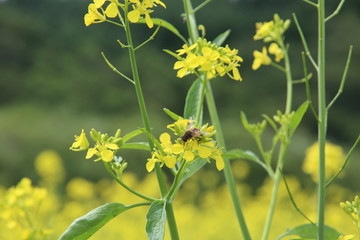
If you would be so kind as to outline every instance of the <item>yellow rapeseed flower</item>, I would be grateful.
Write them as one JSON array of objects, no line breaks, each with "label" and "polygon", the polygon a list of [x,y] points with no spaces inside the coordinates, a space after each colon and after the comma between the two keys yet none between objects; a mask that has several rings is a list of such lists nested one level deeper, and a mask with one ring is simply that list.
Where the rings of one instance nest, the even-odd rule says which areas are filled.
[{"label": "yellow rapeseed flower", "polygon": [[88,9],[88,13],[85,14],[84,18],[84,22],[86,26],[88,26],[94,23],[100,23],[106,21],[107,17],[110,18],[114,18],[118,16],[119,14],[118,5],[120,5],[117,0],[108,0],[108,2],[110,2],[105,9],[104,11],[103,8],[104,3],[105,5],[106,0],[93,0],[93,3],[89,4]]},{"label": "yellow rapeseed flower", "polygon": [[352,240],[354,237],[354,235],[343,235],[339,236],[338,240]]},{"label": "yellow rapeseed flower", "polygon": [[133,10],[129,11],[127,16],[130,22],[137,23],[140,19],[144,17],[146,23],[149,28],[152,28],[154,24],[149,14],[153,12],[152,8],[157,6],[157,4],[161,5],[162,7],[166,8],[166,6],[162,1],[158,0],[129,0],[131,1]]},{"label": "yellow rapeseed flower", "polygon": [[60,155],[56,152],[52,150],[47,150],[42,152],[36,157],[35,162],[35,167],[37,172],[43,179],[46,183],[51,184],[55,184],[59,183],[64,179],[64,175],[65,175]]},{"label": "yellow rapeseed flower", "polygon": [[[214,159],[216,162],[216,166],[218,170],[222,170],[224,167],[221,150],[217,147],[215,142],[212,140],[215,130],[213,126],[204,125],[201,128],[192,128],[194,121],[187,119],[179,119],[174,123],[166,126],[171,130],[179,137],[173,144],[170,134],[166,133],[162,133],[159,138],[160,140],[160,147],[155,148],[152,154],[152,157],[147,160],[146,167],[147,171],[152,172],[156,162],[159,162],[161,166],[165,165],[169,168],[173,168],[176,166],[176,162],[184,160],[190,162],[200,158],[205,159]],[[192,130],[195,129],[197,134],[194,136]]]},{"label": "yellow rapeseed flower", "polygon": [[[242,80],[238,68],[243,59],[237,55],[239,50],[234,49],[230,49],[229,46],[220,47],[207,40],[203,38],[199,38],[197,42],[189,46],[186,44],[182,46],[182,49],[177,50],[178,60],[174,65],[174,69],[178,70],[177,75],[180,79],[181,78],[189,74],[193,74],[204,73],[207,79],[211,79],[220,76],[228,75],[231,78],[235,80]],[[186,53],[186,57],[182,56]]]},{"label": "yellow rapeseed flower", "polygon": [[262,52],[256,51],[253,52],[254,60],[253,65],[252,63],[252,68],[253,70],[257,70],[262,65],[270,65],[271,61],[271,59],[268,55],[267,52],[266,47],[263,47]]},{"label": "yellow rapeseed flower", "polygon": [[89,144],[88,140],[84,131],[84,129],[82,129],[82,131],[80,135],[79,136],[75,136],[75,141],[70,148],[71,150],[76,151],[82,151],[88,149],[89,145]]},{"label": "yellow rapeseed flower", "polygon": [[[327,142],[325,146],[325,157],[326,179],[328,179],[332,176],[337,173],[340,168],[341,167],[345,157],[342,149],[340,146]],[[316,142],[306,150],[306,154],[302,169],[306,173],[311,175],[312,179],[316,182],[318,181],[318,160],[319,162],[318,153],[319,147],[318,142]]]},{"label": "yellow rapeseed flower", "polygon": [[285,20],[285,21],[280,18],[278,14],[274,14],[273,20],[268,22],[266,22],[256,23],[256,33],[254,36],[254,40],[262,40],[265,42],[270,42],[274,41],[277,42],[281,41],[284,33],[288,28],[290,25],[290,21],[289,19]]},{"label": "yellow rapeseed flower", "polygon": [[275,61],[278,62],[282,59],[284,58],[284,53],[282,49],[280,48],[278,44],[273,42],[274,43],[271,43],[268,49],[269,53],[275,56]]}]

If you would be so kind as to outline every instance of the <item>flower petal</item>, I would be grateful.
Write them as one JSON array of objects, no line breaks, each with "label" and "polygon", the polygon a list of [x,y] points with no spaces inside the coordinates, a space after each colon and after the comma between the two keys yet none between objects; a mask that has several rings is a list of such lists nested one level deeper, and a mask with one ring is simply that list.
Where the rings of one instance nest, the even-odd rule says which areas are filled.
[{"label": "flower petal", "polygon": [[137,23],[139,21],[140,17],[140,11],[136,9],[131,11],[129,11],[127,16],[130,22]]}]

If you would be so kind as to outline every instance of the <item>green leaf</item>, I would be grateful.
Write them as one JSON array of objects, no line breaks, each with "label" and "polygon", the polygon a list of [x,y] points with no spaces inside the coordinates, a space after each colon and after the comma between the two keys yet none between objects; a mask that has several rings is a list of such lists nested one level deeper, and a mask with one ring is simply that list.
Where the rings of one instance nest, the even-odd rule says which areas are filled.
[{"label": "green leaf", "polygon": [[182,118],[182,117],[178,115],[170,110],[166,108],[164,108],[163,111],[170,117],[174,120],[176,121]]},{"label": "green leaf", "polygon": [[144,132],[140,129],[136,129],[138,130],[135,130],[123,136],[125,137],[122,138],[123,144],[125,143],[132,138]]},{"label": "green leaf", "polygon": [[73,221],[71,224],[61,236],[58,240],[83,240],[87,239],[91,236],[108,222],[121,213],[132,207],[130,207],[119,203],[108,203],[94,209],[85,215]]},{"label": "green leaf", "polygon": [[306,112],[309,105],[309,101],[306,101],[297,109],[294,115],[291,119],[291,121],[289,125],[289,134],[291,137],[300,123],[305,113]]},{"label": "green leaf", "polygon": [[[198,80],[194,81],[187,94],[186,99],[184,111],[184,118],[188,118],[187,119],[191,118],[195,119],[196,117],[197,111],[200,107],[202,112],[201,94],[202,90],[203,92],[203,87],[204,87],[200,79],[196,79]],[[202,116],[199,120],[198,124],[202,125],[201,124],[202,120]]]},{"label": "green leaf", "polygon": [[134,142],[130,143],[126,143],[120,147],[123,149],[132,149],[145,150],[149,151],[150,150],[148,142]]},{"label": "green leaf", "polygon": [[[302,238],[300,239],[309,239],[309,240],[313,239],[317,239],[317,226],[312,224],[303,224],[305,225],[300,225],[294,228],[287,231],[287,232],[276,238],[276,240],[280,240],[282,238],[286,236],[292,235],[296,235],[300,237]],[[337,240],[341,234],[335,230],[335,229],[328,226],[325,226],[324,231],[324,239],[329,240]]]},{"label": "green leaf", "polygon": [[213,41],[213,43],[214,43],[219,46],[221,46],[225,41],[229,35],[231,31],[230,29],[221,34],[216,37]]},{"label": "green leaf", "polygon": [[[185,43],[187,43],[186,39],[182,36],[178,30],[170,23],[162,19],[158,18],[151,18],[154,24],[165,28],[173,33],[177,36]],[[145,19],[141,19],[137,22],[140,23],[146,23]]]},{"label": "green leaf", "polygon": [[181,184],[198,171],[208,162],[207,159],[198,159],[194,161],[192,161],[190,162],[187,167],[181,180]]},{"label": "green leaf", "polygon": [[146,230],[149,240],[163,240],[164,236],[165,229],[166,215],[165,207],[167,203],[161,200],[157,200],[152,203],[146,216],[147,221],[146,226]]},{"label": "green leaf", "polygon": [[250,151],[246,151],[239,149],[234,149],[223,153],[223,156],[229,158],[230,160],[233,159],[246,159],[254,162],[258,164],[264,168],[266,171],[267,169],[267,167],[265,163],[261,161],[259,157],[254,153]]}]

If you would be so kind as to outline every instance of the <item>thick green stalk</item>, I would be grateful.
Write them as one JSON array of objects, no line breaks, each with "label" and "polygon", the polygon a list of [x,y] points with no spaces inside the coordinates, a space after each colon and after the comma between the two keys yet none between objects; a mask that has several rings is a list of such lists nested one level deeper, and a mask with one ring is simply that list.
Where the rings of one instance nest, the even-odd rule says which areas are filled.
[{"label": "thick green stalk", "polygon": [[[149,119],[145,102],[143,95],[139,76],[136,59],[135,50],[132,40],[129,21],[130,20],[126,19],[126,36],[128,45],[130,60],[133,76],[133,81],[134,79],[136,93],[140,110],[144,127],[148,132],[151,132],[150,122]],[[173,211],[172,204],[167,202],[166,210],[167,214],[166,213],[170,234],[172,240],[178,240],[179,238],[175,219]],[[167,192],[166,181],[163,173],[158,163],[155,166],[155,170],[159,185],[161,194],[163,196],[165,196]],[[153,144],[149,139],[149,145],[150,149],[153,149]]]},{"label": "thick green stalk", "polygon": [[183,0],[183,2],[185,13],[187,26],[189,37],[191,41],[191,44],[195,43],[199,37],[199,32],[198,34],[196,19],[194,10],[192,6],[191,0]]},{"label": "thick green stalk", "polygon": [[[251,237],[247,227],[245,219],[242,210],[239,197],[237,191],[234,177],[232,171],[230,162],[228,158],[224,158],[224,171],[225,177],[229,190],[239,224],[243,234],[244,240],[251,240]],[[208,82],[206,92],[206,100],[211,120],[216,130],[216,139],[219,147],[226,151],[226,147],[221,126],[216,107],[210,83]]]},{"label": "thick green stalk", "polygon": [[318,108],[319,114],[318,131],[319,153],[319,171],[318,194],[318,240],[324,240],[324,232],[325,198],[325,146],[326,140],[327,118],[326,102],[325,85],[325,0],[319,0],[318,3]]},{"label": "thick green stalk", "polygon": [[[225,177],[230,193],[233,203],[239,224],[243,234],[244,240],[251,240],[250,234],[246,225],[245,219],[243,215],[241,207],[239,198],[237,193],[235,181],[232,171],[229,159],[224,158],[224,165],[225,163],[224,171]],[[204,82],[204,88],[206,88],[206,93],[205,95],[208,107],[211,120],[216,130],[216,139],[219,146],[226,152],[226,147],[218,115],[215,103],[210,84]],[[191,43],[195,43],[199,37],[199,32],[198,34],[195,12],[192,7],[191,0],[183,0],[184,8],[186,16],[187,25],[189,36]]]}]

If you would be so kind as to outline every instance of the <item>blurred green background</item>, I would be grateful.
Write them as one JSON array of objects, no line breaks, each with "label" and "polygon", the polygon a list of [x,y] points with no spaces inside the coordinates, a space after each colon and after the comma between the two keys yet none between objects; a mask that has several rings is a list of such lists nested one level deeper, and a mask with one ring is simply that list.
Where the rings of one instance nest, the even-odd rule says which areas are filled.
[{"label": "blurred green background", "polygon": [[[87,132],[92,128],[105,132],[113,133],[120,127],[124,134],[142,126],[134,90],[131,84],[111,71],[102,59],[100,52],[104,52],[110,61],[125,74],[131,75],[126,49],[121,49],[115,40],[124,38],[122,30],[110,24],[104,23],[85,27],[83,20],[89,0],[39,0],[35,1],[13,0],[0,0],[0,185],[10,186],[24,176],[36,179],[32,161],[42,150],[51,149],[58,151],[64,160],[68,179],[78,175],[94,181],[107,175],[101,164],[85,160],[83,152],[77,153],[69,151],[74,135],[78,135],[83,127]],[[241,148],[256,151],[253,140],[240,124],[239,111],[244,111],[251,122],[260,120],[263,113],[272,116],[278,109],[283,110],[285,99],[285,80],[282,74],[269,67],[262,67],[256,72],[251,70],[253,50],[260,50],[263,43],[252,41],[256,22],[271,20],[274,13],[278,13],[283,19],[292,18],[292,12],[296,13],[316,59],[316,13],[314,8],[299,0],[215,0],[198,13],[198,23],[206,26],[206,38],[212,39],[228,29],[233,30],[227,42],[232,48],[237,48],[244,61],[240,70],[244,81],[239,83],[229,79],[213,79],[213,87],[227,142],[228,148]],[[328,137],[331,142],[342,145],[346,153],[359,133],[360,107],[360,2],[356,0],[347,0],[340,14],[327,23],[327,95],[329,100],[337,93],[350,44],[354,46],[353,56],[343,94],[330,111]],[[183,79],[176,78],[176,72],[172,69],[175,59],[162,51],[164,49],[177,50],[183,44],[167,30],[161,29],[155,39],[138,51],[140,75],[155,136],[164,131],[171,120],[161,111],[165,107],[181,115],[187,90],[193,81],[191,77]],[[288,154],[288,160],[285,167],[286,172],[311,180],[299,171],[306,149],[316,140],[317,126],[312,115],[308,113],[296,134]],[[286,33],[286,40],[290,45],[294,79],[302,77],[301,51],[302,46],[294,23]],[[186,29],[181,14],[181,1],[165,1],[167,9],[159,9],[153,16],[164,18],[175,26],[186,36]],[[347,176],[338,182],[356,191],[360,190],[357,178],[360,167],[360,152],[358,147],[346,170]],[[144,152],[124,151],[124,157],[129,163],[129,171],[133,171],[142,176],[145,172],[145,162],[150,154]],[[265,172],[258,167],[251,164],[252,173],[247,181],[255,187],[261,185]],[[153,32],[142,25],[134,25],[134,40],[139,44]],[[294,108],[306,100],[304,85],[295,85],[295,95]],[[328,1],[327,9],[328,15],[335,9],[339,1]],[[316,78],[311,79],[312,95],[316,96]],[[314,72],[309,63],[309,71]],[[269,140],[272,132],[267,133]],[[201,3],[197,0],[194,5]]]}]

